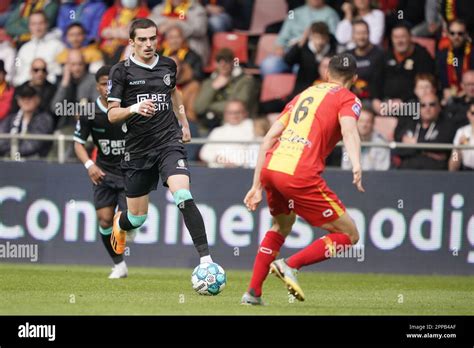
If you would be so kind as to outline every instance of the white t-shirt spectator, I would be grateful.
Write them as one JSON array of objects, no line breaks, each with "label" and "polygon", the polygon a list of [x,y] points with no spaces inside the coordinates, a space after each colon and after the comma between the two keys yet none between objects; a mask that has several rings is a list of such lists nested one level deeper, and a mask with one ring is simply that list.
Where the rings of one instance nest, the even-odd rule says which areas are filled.
[{"label": "white t-shirt spectator", "polygon": [[[215,144],[210,143],[203,146],[200,152],[200,158],[204,161],[211,167],[237,166],[240,167],[251,167],[255,166],[256,154],[255,148],[250,145],[242,144],[227,144],[223,143]],[[237,125],[225,124],[212,130],[208,137],[209,140],[220,141],[251,141],[255,140],[254,127],[252,119],[246,119]]]},{"label": "white t-shirt spectator", "polygon": [[[465,126],[458,129],[455,135],[453,143],[454,145],[469,145],[474,146],[474,133],[471,124]],[[474,168],[474,150],[461,150],[462,163],[465,167]],[[461,138],[464,137],[469,142],[461,144]]]},{"label": "white t-shirt spectator", "polygon": [[33,38],[22,46],[19,51],[16,60],[16,70],[14,78],[14,85],[18,86],[30,79],[31,64],[35,58],[43,58],[47,64],[48,75],[47,79],[50,83],[55,84],[58,76],[62,74],[62,67],[56,60],[57,55],[66,47],[57,37],[57,32],[50,32],[40,39]]},{"label": "white t-shirt spectator", "polygon": [[[368,24],[369,28],[369,41],[374,45],[381,45],[383,38],[385,27],[385,17],[383,12],[377,9],[375,9],[361,18]],[[352,22],[346,19],[344,19],[339,22],[337,26],[335,35],[337,40],[341,45],[345,45],[347,49],[352,49],[356,46],[352,41]]]},{"label": "white t-shirt spectator", "polygon": [[[361,152],[361,162],[362,170],[388,170],[390,166],[390,151],[388,148],[376,147],[362,147]],[[344,147],[342,156],[341,165],[342,169],[347,170],[351,170],[352,166],[351,162],[347,154],[347,152]],[[376,143],[386,143],[386,142],[382,135],[381,135],[373,131],[372,136],[370,141]]]}]

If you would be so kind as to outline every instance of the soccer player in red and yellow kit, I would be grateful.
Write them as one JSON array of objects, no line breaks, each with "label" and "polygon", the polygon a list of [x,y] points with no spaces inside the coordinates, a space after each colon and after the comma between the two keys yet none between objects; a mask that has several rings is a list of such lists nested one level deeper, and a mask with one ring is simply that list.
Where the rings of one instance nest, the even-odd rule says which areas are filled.
[{"label": "soccer player in red and yellow kit", "polygon": [[[345,52],[331,58],[327,73],[326,82],[317,84],[305,90],[288,103],[278,119],[266,135],[261,146],[252,186],[243,201],[250,211],[254,211],[262,199],[262,191],[265,189],[273,223],[260,245],[255,260],[252,278],[248,290],[242,298],[241,304],[263,305],[261,297],[263,283],[269,270],[282,280],[290,292],[300,301],[304,301],[304,294],[296,278],[296,271],[304,266],[320,262],[330,257],[335,251],[336,245],[349,246],[357,243],[359,236],[356,226],[347,213],[343,204],[320,176],[325,167],[325,159],[342,138],[353,167],[353,182],[360,192],[364,192],[362,184],[362,172],[360,162],[360,140],[357,128],[357,121],[361,108],[360,100],[348,89],[357,79],[355,58]],[[330,232],[287,259],[274,261],[280,250],[296,219],[297,214],[313,225]]]}]

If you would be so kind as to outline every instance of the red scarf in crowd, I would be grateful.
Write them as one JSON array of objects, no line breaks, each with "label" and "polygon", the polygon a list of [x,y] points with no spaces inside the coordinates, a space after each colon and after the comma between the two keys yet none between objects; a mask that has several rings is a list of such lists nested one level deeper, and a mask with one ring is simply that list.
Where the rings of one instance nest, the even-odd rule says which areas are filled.
[{"label": "red scarf in crowd", "polygon": [[[454,51],[452,45],[448,48],[447,61],[447,73],[448,83],[450,87],[456,87],[457,91],[461,91],[460,81],[457,74],[456,68],[454,65]],[[461,76],[470,69],[470,57],[472,46],[470,42],[466,42],[464,49],[463,64],[461,72]]]}]

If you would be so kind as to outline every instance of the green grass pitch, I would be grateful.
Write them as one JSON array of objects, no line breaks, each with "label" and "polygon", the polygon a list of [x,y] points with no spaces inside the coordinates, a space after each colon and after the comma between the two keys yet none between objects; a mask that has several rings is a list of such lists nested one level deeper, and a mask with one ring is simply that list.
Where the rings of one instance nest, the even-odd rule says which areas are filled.
[{"label": "green grass pitch", "polygon": [[268,305],[264,307],[241,306],[239,302],[250,278],[250,271],[227,270],[227,286],[222,293],[215,297],[199,296],[193,290],[190,283],[191,269],[170,269],[129,267],[129,278],[116,280],[106,279],[111,268],[92,266],[80,266],[25,264],[11,264],[1,263],[0,268],[0,315],[93,315],[97,314],[150,315],[474,315],[474,277],[450,276],[422,276],[300,272],[299,279],[307,298],[306,302],[291,301],[281,281],[270,275],[264,287],[264,299]]}]

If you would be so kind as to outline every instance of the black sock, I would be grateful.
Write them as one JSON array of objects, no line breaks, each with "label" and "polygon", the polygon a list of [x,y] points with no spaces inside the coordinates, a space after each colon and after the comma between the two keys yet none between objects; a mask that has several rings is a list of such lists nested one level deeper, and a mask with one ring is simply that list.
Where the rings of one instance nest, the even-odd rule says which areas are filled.
[{"label": "black sock", "polygon": [[110,240],[110,235],[105,235],[101,234],[102,240],[105,247],[108,252],[114,263],[115,264],[117,264],[123,261],[123,255],[119,255],[115,253],[111,245]]},{"label": "black sock", "polygon": [[128,218],[128,210],[124,210],[121,214],[121,215],[119,219],[119,225],[122,230],[129,231],[135,228],[131,223]]},{"label": "black sock", "polygon": [[193,199],[189,199],[177,205],[183,215],[185,224],[189,231],[195,247],[198,252],[200,257],[209,255],[209,250],[208,243],[203,220],[202,216],[195,203]]}]

